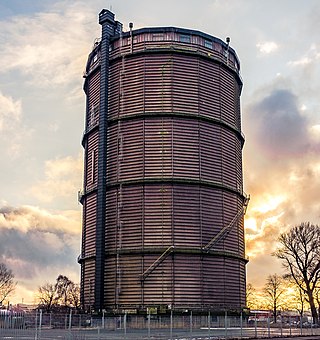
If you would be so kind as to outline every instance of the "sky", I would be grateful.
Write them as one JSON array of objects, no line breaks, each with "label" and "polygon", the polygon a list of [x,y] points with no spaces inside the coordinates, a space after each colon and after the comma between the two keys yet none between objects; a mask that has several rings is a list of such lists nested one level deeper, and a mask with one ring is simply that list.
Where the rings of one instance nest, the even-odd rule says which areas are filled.
[{"label": "sky", "polygon": [[0,0],[0,160],[0,260],[13,270],[18,285],[12,301],[33,303],[38,286],[55,280],[59,274],[66,275],[75,282],[79,282],[79,266],[75,258],[80,254],[81,222],[81,207],[77,199],[77,192],[82,186],[82,148],[80,143],[84,127],[85,100],[82,76],[88,54],[91,50],[95,39],[101,36],[97,16],[102,8],[111,9],[127,31],[129,22],[134,22],[134,28],[157,26],[174,26],[195,29],[223,39],[229,36],[241,62],[241,74],[244,84],[241,100],[243,131],[246,137],[243,155],[245,190],[251,197],[245,220],[247,254],[250,260],[247,266],[247,281],[260,288],[269,274],[282,273],[281,263],[271,254],[276,248],[278,235],[304,220],[318,225],[320,213],[319,193],[320,189],[320,34],[320,2],[316,0],[139,0],[131,1],[119,0],[63,1],[49,0]]}]

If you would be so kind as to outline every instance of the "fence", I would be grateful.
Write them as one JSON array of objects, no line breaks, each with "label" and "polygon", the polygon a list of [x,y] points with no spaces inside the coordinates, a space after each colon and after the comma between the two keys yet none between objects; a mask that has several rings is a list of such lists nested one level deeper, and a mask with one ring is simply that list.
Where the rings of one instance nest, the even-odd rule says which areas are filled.
[{"label": "fence", "polygon": [[117,316],[91,316],[87,314],[57,314],[38,312],[26,313],[8,312],[0,315],[0,338],[45,340],[52,339],[85,340],[94,339],[109,340],[126,339],[131,340],[136,339],[179,340],[196,339],[201,340],[265,338],[307,335],[320,335],[320,328],[316,328],[307,322],[297,321],[290,318],[281,318],[277,323],[273,323],[269,318],[261,321],[254,317],[230,316],[227,312],[223,315],[214,315],[210,313],[199,315],[193,315],[191,311],[177,315],[172,312],[168,315],[151,314],[145,315],[137,315],[125,314]]}]

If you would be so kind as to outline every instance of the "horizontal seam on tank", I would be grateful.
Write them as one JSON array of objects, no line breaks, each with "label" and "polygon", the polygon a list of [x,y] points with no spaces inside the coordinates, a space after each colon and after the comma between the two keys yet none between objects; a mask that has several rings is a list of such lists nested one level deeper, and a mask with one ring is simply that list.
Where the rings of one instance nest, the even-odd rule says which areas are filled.
[{"label": "horizontal seam on tank", "polygon": [[186,184],[197,185],[207,187],[211,187],[223,189],[238,195],[243,198],[246,197],[244,193],[226,185],[218,182],[208,181],[197,179],[188,178],[174,177],[152,177],[148,178],[141,178],[124,180],[113,182],[107,182],[107,188],[112,188],[120,186],[128,186],[138,184],[157,184],[161,183],[176,184]]},{"label": "horizontal seam on tank", "polygon": [[225,122],[218,119],[213,118],[202,115],[197,115],[190,113],[165,112],[150,112],[146,113],[142,112],[117,118],[108,118],[109,127],[115,124],[119,121],[126,120],[132,120],[144,118],[156,118],[165,117],[172,118],[170,117],[179,118],[185,118],[189,119],[205,121],[213,124],[222,126],[233,132],[238,135],[243,145],[245,140],[244,136],[241,131],[240,131],[231,125]]},{"label": "horizontal seam on tank", "polygon": [[[226,251],[212,250],[208,252],[201,248],[174,247],[171,254],[182,254],[201,255],[205,257],[218,257],[239,259],[247,263],[248,261],[247,257],[237,255],[236,253]],[[123,249],[112,251],[107,251],[105,254],[106,257],[112,257],[118,255],[116,254],[123,255],[152,255],[150,254],[157,255],[162,254],[167,248],[156,248],[144,248],[143,249],[139,248]]]}]

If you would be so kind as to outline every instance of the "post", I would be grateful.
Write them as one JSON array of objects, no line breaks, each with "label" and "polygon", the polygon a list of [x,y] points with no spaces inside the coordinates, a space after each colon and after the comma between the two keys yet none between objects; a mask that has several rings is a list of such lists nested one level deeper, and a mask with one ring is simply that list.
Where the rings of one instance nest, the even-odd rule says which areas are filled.
[{"label": "post", "polygon": [[283,336],[283,323],[282,316],[281,314],[280,323],[281,337]]},{"label": "post", "polygon": [[302,335],[302,315],[300,315],[300,335]]},{"label": "post", "polygon": [[208,315],[208,338],[210,339],[211,334],[210,336],[211,331],[210,333],[211,323],[211,315],[209,310]]},{"label": "post", "polygon": [[36,311],[35,326],[35,340],[38,340],[38,311]]},{"label": "post", "polygon": [[225,339],[227,339],[227,309],[225,312]]},{"label": "post", "polygon": [[289,325],[290,333],[290,337],[292,335],[292,331],[291,320],[291,316],[289,316]]},{"label": "post", "polygon": [[240,337],[242,340],[243,334],[243,315],[241,311],[240,316]]},{"label": "post", "polygon": [[150,309],[149,309],[147,318],[148,318],[147,322],[148,320],[148,339],[150,339]]},{"label": "post", "polygon": [[173,312],[171,309],[170,320],[170,340],[174,339],[173,338]]},{"label": "post", "polygon": [[39,339],[41,339],[41,334],[42,320],[42,309],[40,309],[39,324]]},{"label": "post", "polygon": [[72,320],[72,311],[70,308],[69,321],[69,332],[71,332]]},{"label": "post", "polygon": [[102,320],[102,328],[105,329],[105,312],[103,309]]},{"label": "post", "polygon": [[267,318],[268,333],[268,337],[270,338],[270,319],[269,314]]},{"label": "post", "polygon": [[123,324],[124,330],[124,334],[126,340],[127,330],[127,314],[125,311]]},{"label": "post", "polygon": [[190,312],[190,337],[192,337],[193,323],[192,325],[193,321],[192,314],[192,309]]},{"label": "post", "polygon": [[256,312],[255,315],[255,338],[257,338],[257,321]]}]

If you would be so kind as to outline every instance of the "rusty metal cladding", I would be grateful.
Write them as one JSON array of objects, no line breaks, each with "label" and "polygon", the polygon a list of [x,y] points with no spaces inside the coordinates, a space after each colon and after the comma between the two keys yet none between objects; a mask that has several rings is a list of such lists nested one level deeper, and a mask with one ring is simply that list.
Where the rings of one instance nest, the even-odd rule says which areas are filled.
[{"label": "rusty metal cladding", "polygon": [[[240,309],[245,306],[245,270],[246,260],[244,243],[243,216],[247,199],[243,189],[242,164],[242,150],[244,139],[241,129],[240,100],[242,85],[239,60],[234,50],[220,39],[197,31],[170,27],[141,29],[119,34],[121,26],[110,11],[104,10],[98,16],[103,29],[105,24],[110,32],[102,37],[102,42],[97,42],[89,56],[84,77],[87,100],[85,131],[82,142],[85,152],[84,187],[79,196],[83,209],[82,251],[79,260],[81,271],[82,304],[85,309],[97,311],[102,308],[111,311],[146,310],[149,306],[164,309],[221,310],[227,308]],[[104,245],[97,246],[98,224],[97,207],[105,203],[104,228]],[[97,257],[103,265],[104,274],[102,280],[95,264]],[[102,196],[98,176],[103,176],[106,185]],[[110,51],[103,54],[101,46],[105,38]],[[98,154],[100,143],[106,143],[106,153]],[[103,298],[97,304],[97,294]],[[106,132],[102,134],[101,121]]]}]

